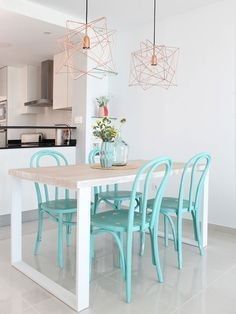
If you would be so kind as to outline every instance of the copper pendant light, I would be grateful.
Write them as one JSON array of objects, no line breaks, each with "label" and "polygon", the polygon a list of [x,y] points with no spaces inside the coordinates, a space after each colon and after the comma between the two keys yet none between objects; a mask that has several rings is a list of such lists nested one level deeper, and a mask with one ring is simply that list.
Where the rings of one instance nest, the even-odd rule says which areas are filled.
[{"label": "copper pendant light", "polygon": [[147,40],[140,43],[140,50],[134,51],[131,55],[131,62],[130,75],[129,86],[141,86],[145,90],[150,88],[154,86],[160,86],[167,89],[171,86],[176,86],[175,77],[178,59],[179,52],[179,48],[174,47],[170,47],[163,45],[156,45],[156,0],[154,0],[154,21],[153,42]]},{"label": "copper pendant light", "polygon": [[108,73],[115,73],[115,67],[113,62],[112,49],[114,31],[107,28],[107,22],[105,17],[100,18],[90,22],[88,22],[88,0],[86,0],[86,19],[85,23],[80,23],[82,22],[68,20],[66,23],[66,35],[58,41],[64,52],[60,61],[57,70],[56,68],[57,73],[61,72],[66,72],[70,73],[73,79],[77,79],[85,75],[89,75],[98,78],[103,78]]}]

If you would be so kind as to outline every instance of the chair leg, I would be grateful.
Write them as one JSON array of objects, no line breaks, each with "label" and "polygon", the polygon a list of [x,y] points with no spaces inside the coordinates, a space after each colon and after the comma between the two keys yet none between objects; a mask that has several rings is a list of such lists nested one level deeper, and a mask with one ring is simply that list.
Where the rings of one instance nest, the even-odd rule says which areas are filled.
[{"label": "chair leg", "polygon": [[166,215],[164,215],[164,243],[166,248],[168,245],[169,236],[168,223],[168,217],[167,219]]},{"label": "chair leg", "polygon": [[90,274],[90,280],[91,282],[92,274],[92,265],[94,257],[94,234],[93,236],[92,232],[91,230],[90,239],[90,270],[89,268]]},{"label": "chair leg", "polygon": [[60,268],[62,268],[64,267],[63,252],[63,215],[61,214],[59,214],[58,221],[58,235],[57,252],[57,263]]},{"label": "chair leg", "polygon": [[175,225],[171,217],[167,215],[165,215],[166,218],[169,223],[169,224],[171,227],[173,238],[174,243],[174,247],[176,251],[178,250],[177,245],[176,234],[175,229]]},{"label": "chair leg", "polygon": [[199,214],[198,211],[196,211],[194,217],[195,215],[194,223],[196,227],[196,233],[198,245],[200,253],[203,257],[204,254],[203,248],[202,245],[202,240],[200,226]]},{"label": "chair leg", "polygon": [[72,227],[70,223],[71,221],[72,223],[72,214],[67,214],[66,217],[68,218],[66,218],[69,223],[69,224],[66,225],[66,240],[67,246],[71,246],[71,239]]},{"label": "chair leg", "polygon": [[151,249],[152,259],[152,263],[155,267],[156,263],[154,253],[154,249],[153,236],[152,231],[149,227],[149,233],[151,244]]},{"label": "chair leg", "polygon": [[93,213],[94,214],[96,214],[97,210],[97,208],[99,204],[98,194],[95,194],[94,198]]},{"label": "chair leg", "polygon": [[194,237],[195,241],[198,241],[197,231],[196,222],[194,211],[191,211],[191,212],[193,223]]},{"label": "chair leg", "polygon": [[93,232],[91,228],[90,244],[90,253],[91,259],[94,259],[95,255],[95,248],[94,243],[95,241],[94,242],[95,235],[94,237]]},{"label": "chair leg", "polygon": [[177,250],[178,256],[178,268],[181,269],[182,269],[183,264],[182,259],[182,215],[178,215],[177,218],[177,242],[178,252]]},{"label": "chair leg", "polygon": [[152,239],[151,241],[152,245],[152,253],[154,264],[156,267],[157,276],[160,283],[164,282],[163,281],[163,277],[160,262],[159,256],[158,241],[158,237],[157,228],[154,228],[152,231],[150,228],[150,235]]},{"label": "chair leg", "polygon": [[[118,236],[120,240],[120,244],[122,248],[123,251],[124,245],[124,233],[123,232],[119,232],[118,235]],[[119,267],[122,268],[122,258],[119,250]]]},{"label": "chair leg", "polygon": [[127,234],[127,245],[126,262],[126,298],[126,302],[129,303],[131,302],[131,276],[132,258],[132,233],[128,233],[130,234]]},{"label": "chair leg", "polygon": [[140,246],[139,255],[142,256],[144,255],[145,243],[145,235],[146,237],[145,231],[140,231]]},{"label": "chair leg", "polygon": [[115,209],[118,209],[118,201],[116,200],[115,199],[114,204]]},{"label": "chair leg", "polygon": [[[142,256],[144,255],[145,245],[145,239],[146,235],[145,231],[141,231],[140,234],[140,246],[139,255]],[[142,197],[141,197],[137,199],[136,198],[137,204],[137,205],[139,208],[139,213],[143,212],[142,211],[142,206],[141,208],[142,202]]]},{"label": "chair leg", "polygon": [[124,249],[124,245],[123,240],[124,236],[122,232],[121,231],[118,235],[116,232],[109,232],[111,233],[117,245],[119,252],[119,256],[120,256],[119,260],[120,264],[120,267],[122,271],[122,275],[124,280],[126,279],[126,273],[125,262]]},{"label": "chair leg", "polygon": [[122,201],[115,201],[114,204],[117,210],[120,210],[121,208]]},{"label": "chair leg", "polygon": [[38,227],[36,239],[34,250],[34,255],[37,255],[38,253],[39,248],[41,240],[42,240],[42,236],[43,222],[43,214],[44,214],[42,210],[39,210],[38,221]]}]

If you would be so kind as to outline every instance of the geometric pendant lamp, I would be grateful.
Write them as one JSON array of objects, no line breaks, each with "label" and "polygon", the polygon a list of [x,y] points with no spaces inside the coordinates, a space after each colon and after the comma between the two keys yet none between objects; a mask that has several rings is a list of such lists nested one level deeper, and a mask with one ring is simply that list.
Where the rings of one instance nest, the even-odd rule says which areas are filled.
[{"label": "geometric pendant lamp", "polygon": [[115,72],[115,67],[113,61],[112,50],[114,31],[107,28],[107,24],[105,16],[94,21],[88,22],[88,0],[86,0],[86,22],[84,23],[73,21],[66,21],[66,34],[59,42],[63,49],[64,53],[58,68],[56,72],[66,72],[70,73],[73,79],[77,79],[85,75],[89,75],[98,78],[102,78],[107,74],[105,73]]},{"label": "geometric pendant lamp", "polygon": [[131,55],[131,64],[130,71],[129,86],[141,86],[145,90],[146,90],[154,86],[159,86],[167,89],[172,86],[177,86],[175,81],[176,75],[176,71],[178,60],[179,52],[179,48],[174,47],[170,47],[163,45],[156,45],[156,0],[154,0],[154,23],[153,42],[147,40],[140,43],[140,50],[134,51]]}]

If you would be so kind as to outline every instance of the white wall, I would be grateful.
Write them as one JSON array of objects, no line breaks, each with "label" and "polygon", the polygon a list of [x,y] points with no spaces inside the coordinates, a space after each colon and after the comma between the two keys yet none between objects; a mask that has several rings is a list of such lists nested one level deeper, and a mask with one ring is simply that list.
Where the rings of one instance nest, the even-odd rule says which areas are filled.
[{"label": "white wall", "polygon": [[[41,125],[48,126],[53,126],[56,124],[65,124],[72,125],[72,112],[68,110],[53,110],[53,109],[49,107],[44,107],[46,108],[42,108],[42,112],[38,113],[36,116],[36,125],[39,126],[43,126]],[[47,139],[54,139],[55,137],[55,130],[45,129],[43,130],[39,130],[40,132],[42,131]]]},{"label": "white wall", "polygon": [[129,61],[130,52],[137,49],[140,41],[152,37],[152,25],[130,28],[118,34],[118,51],[117,55],[119,76],[111,81],[110,91],[115,95],[113,104],[116,115],[127,117],[127,124],[124,130],[124,137],[130,145],[131,158],[152,158],[159,155],[168,155],[178,161],[185,161],[195,154],[202,151],[209,151],[213,158],[210,179],[210,209],[209,218],[211,223],[236,228],[235,177],[235,87],[236,81],[235,76],[235,23],[233,19],[236,5],[233,1],[226,0],[185,14],[172,17],[158,24],[158,43],[180,47],[180,58],[178,70],[178,78],[179,86],[167,91],[160,88],[153,88],[147,91],[134,87],[128,87]]}]

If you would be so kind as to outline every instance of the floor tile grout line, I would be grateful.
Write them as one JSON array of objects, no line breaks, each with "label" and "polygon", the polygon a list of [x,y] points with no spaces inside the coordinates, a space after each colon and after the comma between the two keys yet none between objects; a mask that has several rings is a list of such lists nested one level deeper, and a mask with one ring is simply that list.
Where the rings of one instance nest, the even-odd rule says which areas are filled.
[{"label": "floor tile grout line", "polygon": [[186,301],[180,306],[178,307],[169,314],[173,314],[177,313],[178,310],[182,310],[180,309],[183,308],[184,305],[188,303],[197,296],[201,294],[202,292],[206,290],[210,287],[216,282],[222,278],[227,274],[233,270],[235,267],[236,269],[236,264],[235,264],[232,266],[222,274],[218,277],[215,279],[205,287],[200,290]]}]

